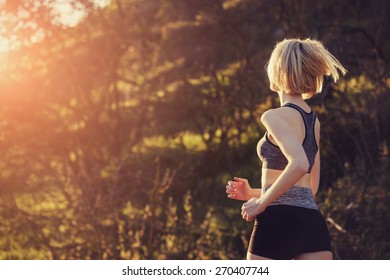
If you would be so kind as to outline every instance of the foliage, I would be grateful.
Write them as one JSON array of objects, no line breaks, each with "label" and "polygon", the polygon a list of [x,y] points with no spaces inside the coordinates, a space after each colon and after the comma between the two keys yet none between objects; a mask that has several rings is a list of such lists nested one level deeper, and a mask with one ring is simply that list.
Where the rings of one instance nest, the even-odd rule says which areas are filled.
[{"label": "foliage", "polygon": [[[389,259],[389,222],[385,215],[389,210],[389,154],[390,132],[387,124],[389,117],[389,20],[390,5],[385,1],[337,1],[337,5],[330,5],[325,1],[185,0],[115,0],[105,7],[98,7],[91,1],[71,1],[88,15],[74,27],[61,25],[54,15],[52,1],[33,6],[31,1],[21,1],[2,10],[7,29],[2,35],[17,42],[15,50],[0,54],[0,145],[2,153],[0,160],[0,259],[244,259],[251,226],[240,219],[240,203],[226,199],[224,185],[234,176],[247,177],[254,187],[259,186],[260,165],[255,152],[256,143],[264,132],[259,120],[263,111],[279,105],[274,94],[270,93],[264,67],[275,42],[286,37],[313,37],[321,39],[350,72],[336,85],[326,81],[322,94],[310,100],[322,123],[321,147],[322,177],[318,201],[331,229],[335,257],[341,259]],[[17,29],[13,24],[27,13],[35,16],[25,17]]]}]

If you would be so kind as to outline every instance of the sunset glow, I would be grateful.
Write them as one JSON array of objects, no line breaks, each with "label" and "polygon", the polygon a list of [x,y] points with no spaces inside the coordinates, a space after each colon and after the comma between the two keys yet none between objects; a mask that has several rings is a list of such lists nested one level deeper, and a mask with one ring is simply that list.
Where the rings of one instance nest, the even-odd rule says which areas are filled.
[{"label": "sunset glow", "polygon": [[[241,260],[262,256],[281,259],[390,260],[390,254],[390,172],[390,132],[388,125],[390,118],[390,41],[387,37],[390,25],[390,1],[362,1],[340,0],[330,6],[328,1],[196,0],[0,0],[0,273],[2,279],[13,279],[25,272],[25,278],[45,280],[39,276],[49,270],[36,266],[37,277],[30,277],[34,272],[20,263],[9,277],[2,271],[1,260],[87,260],[118,260],[126,263],[133,260]],[[271,91],[268,67],[274,69],[274,77],[284,76],[288,85],[285,90]],[[267,186],[282,187],[269,197],[270,213],[259,198]],[[335,67],[336,59],[349,71],[344,77],[340,68],[339,79],[324,76]],[[305,101],[301,95],[318,90],[306,84],[324,80],[322,92]],[[242,268],[234,267],[219,275],[257,277],[262,273],[242,273]],[[268,134],[281,143],[282,149],[274,150],[274,145],[261,149]],[[269,159],[280,158],[280,162],[263,166],[260,156],[265,150]],[[288,43],[277,56],[276,43]],[[335,277],[319,271],[309,276]],[[266,238],[259,240],[262,229],[267,228]],[[91,278],[89,267],[83,278]],[[57,269],[50,276],[63,275]],[[120,269],[111,273],[119,278]],[[8,270],[8,261],[2,267]]]},{"label": "sunset glow", "polygon": [[[85,9],[81,4],[77,5],[72,4],[72,1],[65,1],[57,0],[51,5],[53,17],[53,23],[59,25],[67,27],[73,27],[77,25],[87,15],[87,11]],[[4,19],[11,16],[5,12],[4,10],[0,12],[0,53],[7,52],[20,46],[14,39],[12,44],[9,40],[15,38],[9,38],[4,29],[3,24]],[[94,3],[95,8],[103,8],[109,4],[111,0],[95,0]],[[39,32],[31,38],[31,44],[40,41],[44,36]],[[18,12],[17,17],[20,18],[24,18],[29,16],[22,12]],[[6,2],[4,1],[0,1],[0,7],[4,6]],[[15,24],[16,27],[20,24]]]},{"label": "sunset glow", "polygon": [[9,46],[7,40],[5,38],[1,37],[0,38],[0,53],[7,52],[9,50]]}]

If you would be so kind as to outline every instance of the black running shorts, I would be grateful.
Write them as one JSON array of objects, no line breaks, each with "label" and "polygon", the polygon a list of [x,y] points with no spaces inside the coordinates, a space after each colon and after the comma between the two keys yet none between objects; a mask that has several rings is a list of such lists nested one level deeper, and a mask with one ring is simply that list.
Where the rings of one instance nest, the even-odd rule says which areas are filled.
[{"label": "black running shorts", "polygon": [[284,260],[285,259],[293,259],[297,256],[303,253],[307,253],[323,251],[331,251],[331,245],[329,233],[326,223],[321,213],[316,209],[312,209],[301,207],[286,205],[272,205],[267,207],[265,211],[256,217],[256,219],[251,237],[248,251],[253,254],[272,259]]}]

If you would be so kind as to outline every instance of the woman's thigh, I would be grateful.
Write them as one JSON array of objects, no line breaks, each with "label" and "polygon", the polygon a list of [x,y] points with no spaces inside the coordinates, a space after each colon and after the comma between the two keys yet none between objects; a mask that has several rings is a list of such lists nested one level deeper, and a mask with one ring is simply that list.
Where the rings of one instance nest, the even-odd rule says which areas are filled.
[{"label": "woman's thigh", "polygon": [[268,258],[256,255],[252,253],[251,254],[248,250],[247,255],[247,260],[270,260],[272,259]]},{"label": "woman's thigh", "polygon": [[[322,251],[318,252],[306,253],[301,254],[294,258],[296,260],[331,260],[333,259],[333,255],[332,252],[328,251]],[[247,255],[247,260],[272,260],[272,259],[261,256],[251,253],[248,250]]]},{"label": "woman's thigh", "polygon": [[328,251],[318,251],[320,252],[303,253],[294,258],[296,260],[331,260],[333,259],[333,255],[332,252]]}]

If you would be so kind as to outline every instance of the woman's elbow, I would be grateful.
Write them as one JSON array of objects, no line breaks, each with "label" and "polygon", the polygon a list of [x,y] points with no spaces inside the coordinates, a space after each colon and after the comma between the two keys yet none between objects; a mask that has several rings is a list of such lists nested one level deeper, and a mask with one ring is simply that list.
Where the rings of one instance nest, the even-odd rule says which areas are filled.
[{"label": "woman's elbow", "polygon": [[292,161],[292,164],[294,171],[298,173],[303,175],[308,172],[309,168],[309,163],[307,158],[303,158],[301,159],[297,159]]}]

